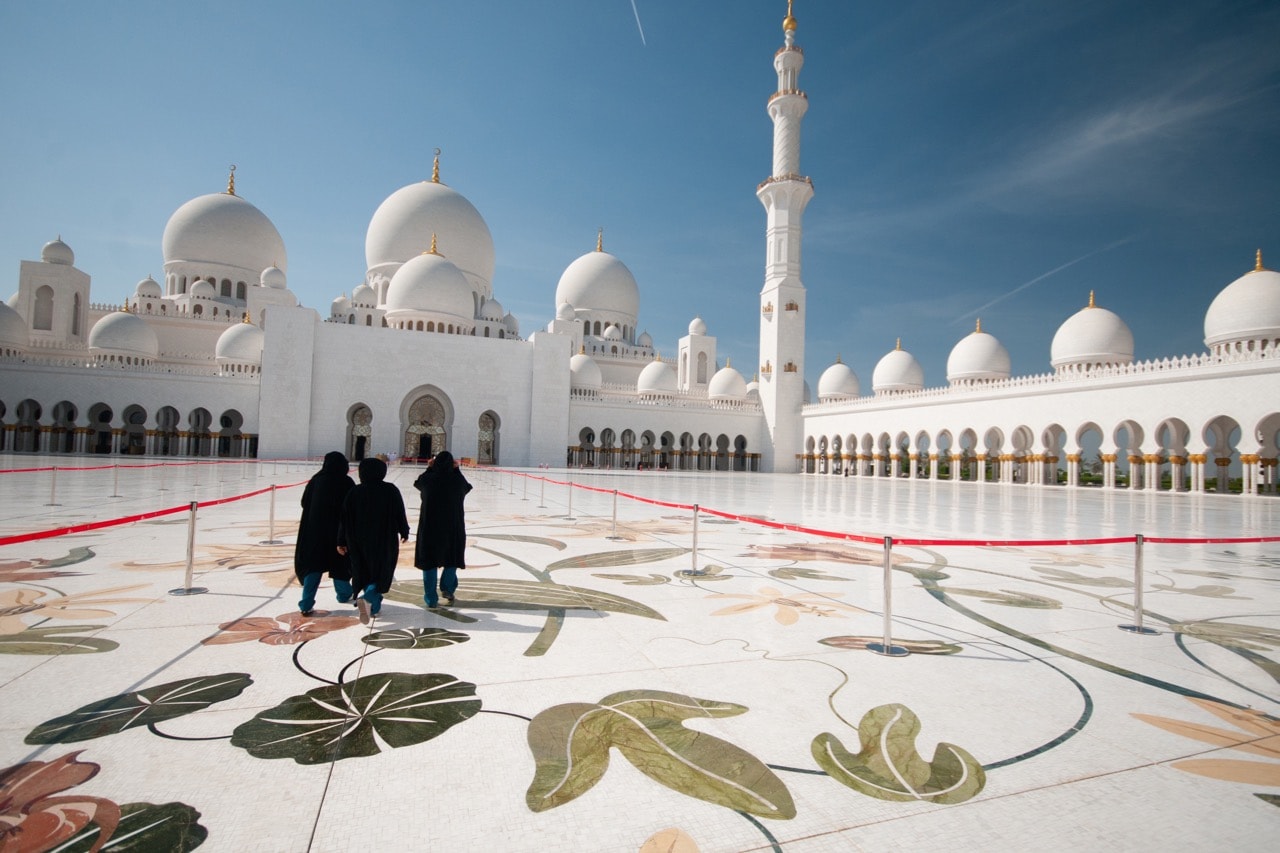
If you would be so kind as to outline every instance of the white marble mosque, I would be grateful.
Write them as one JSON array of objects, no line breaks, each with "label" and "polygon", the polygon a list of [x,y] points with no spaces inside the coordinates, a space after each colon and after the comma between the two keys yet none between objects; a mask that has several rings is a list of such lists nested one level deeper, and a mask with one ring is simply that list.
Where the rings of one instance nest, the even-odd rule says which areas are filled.
[{"label": "white marble mosque", "polygon": [[[289,287],[287,245],[269,217],[237,192],[234,167],[225,189],[181,203],[163,231],[163,280],[142,279],[123,305],[97,303],[69,245],[58,238],[43,247],[38,261],[21,261],[16,292],[0,310],[0,452],[280,458],[317,455],[341,447],[354,459],[375,453],[417,458],[445,448],[479,464],[779,472],[1149,490],[1275,494],[1280,446],[1280,273],[1265,269],[1260,249],[1252,269],[1222,288],[1204,315],[1205,351],[1136,362],[1132,334],[1123,319],[1093,299],[1062,322],[1052,337],[1050,374],[1014,376],[1005,347],[979,324],[950,354],[945,385],[926,388],[921,367],[901,344],[874,365],[869,390],[851,367],[838,361],[822,372],[814,400],[804,380],[807,295],[801,275],[802,216],[814,188],[800,168],[800,125],[809,103],[798,82],[804,59],[790,13],[774,61],[778,86],[767,107],[774,126],[772,173],[756,189],[767,215],[758,363],[741,370],[718,359],[712,305],[689,323],[688,334],[660,351],[640,323],[640,284],[602,239],[565,269],[554,290],[554,321],[526,334],[494,291],[495,245],[482,214],[457,190],[442,182],[439,155],[430,178],[392,191],[369,219],[363,283],[322,311],[301,305]],[[371,375],[361,360],[407,367]]]}]

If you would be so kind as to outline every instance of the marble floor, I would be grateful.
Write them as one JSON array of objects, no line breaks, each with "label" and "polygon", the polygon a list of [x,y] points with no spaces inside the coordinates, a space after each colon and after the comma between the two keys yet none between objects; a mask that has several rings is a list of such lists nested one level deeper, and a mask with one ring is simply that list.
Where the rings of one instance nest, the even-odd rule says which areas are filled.
[{"label": "marble floor", "polygon": [[[291,559],[301,486],[318,465],[276,462],[110,468],[102,458],[0,456],[0,542],[0,582],[0,850],[592,851],[1205,850],[1262,849],[1280,837],[1280,543],[1144,541],[1280,535],[1280,499],[777,475],[469,470],[467,562],[455,606],[426,611],[409,542],[383,613],[367,626],[325,586],[315,614],[301,617]],[[416,467],[391,468],[416,520]],[[98,521],[144,515],[127,525],[92,527]],[[63,528],[66,534],[23,541],[23,535]]]}]

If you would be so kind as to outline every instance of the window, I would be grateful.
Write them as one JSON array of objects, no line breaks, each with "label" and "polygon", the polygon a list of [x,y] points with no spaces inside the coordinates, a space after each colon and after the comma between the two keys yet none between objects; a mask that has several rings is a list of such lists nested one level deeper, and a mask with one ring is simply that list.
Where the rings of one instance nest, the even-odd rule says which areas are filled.
[{"label": "window", "polygon": [[46,285],[36,289],[33,328],[37,330],[52,331],[53,303],[53,289]]}]

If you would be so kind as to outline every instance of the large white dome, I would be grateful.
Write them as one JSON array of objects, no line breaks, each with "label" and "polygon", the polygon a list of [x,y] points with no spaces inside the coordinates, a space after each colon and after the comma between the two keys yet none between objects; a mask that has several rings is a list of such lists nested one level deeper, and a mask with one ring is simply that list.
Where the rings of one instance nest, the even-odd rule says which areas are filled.
[{"label": "large white dome", "polygon": [[491,296],[495,261],[493,242],[489,228],[475,207],[461,194],[444,184],[432,181],[422,181],[401,188],[385,199],[371,218],[366,237],[366,261],[369,272],[380,271],[390,275],[396,267],[428,250],[434,235],[439,249],[464,275],[475,292],[487,298]]},{"label": "large white dome", "polygon": [[982,331],[979,323],[975,330],[957,343],[952,349],[947,362],[947,378],[949,382],[1002,379],[1008,378],[1011,374],[1011,360],[1007,350],[994,336]]},{"label": "large white dome", "polygon": [[254,324],[241,322],[231,326],[219,336],[215,348],[215,357],[218,362],[230,362],[257,365],[261,365],[265,336],[263,330]]},{"label": "large white dome", "polygon": [[918,390],[923,388],[923,370],[913,355],[902,349],[899,341],[896,349],[882,357],[873,371],[873,391],[877,393],[884,392]]},{"label": "large white dome", "polygon": [[74,251],[59,237],[43,246],[41,257],[43,262],[64,265],[74,265]]},{"label": "large white dome", "polygon": [[603,386],[602,370],[590,356],[580,352],[570,359],[570,381],[571,389],[597,391]]},{"label": "large white dome", "polygon": [[1259,250],[1255,268],[1225,287],[1211,303],[1204,320],[1205,344],[1210,349],[1221,344],[1255,341],[1274,341],[1280,337],[1280,273],[1264,268]]},{"label": "large white dome", "polygon": [[174,263],[217,264],[236,268],[244,272],[246,280],[257,281],[263,270],[274,265],[287,271],[287,257],[283,240],[271,220],[253,205],[236,195],[225,192],[204,195],[187,202],[170,217],[163,234],[162,245],[166,269]]},{"label": "large white dome", "polygon": [[474,302],[471,289],[461,271],[449,260],[439,254],[423,253],[411,259],[400,267],[391,280],[387,293],[386,306],[388,313],[399,311],[416,311],[443,314],[474,320]]},{"label": "large white dome", "polygon": [[747,393],[747,387],[745,379],[738,370],[726,364],[726,366],[717,371],[712,377],[708,385],[708,398],[714,401],[720,400],[737,401],[745,400]]},{"label": "large white dome", "polygon": [[158,298],[162,297],[163,293],[161,286],[152,277],[148,277],[138,282],[135,289],[135,295],[142,298]]},{"label": "large white dome", "polygon": [[674,370],[666,363],[659,360],[653,360],[641,372],[637,380],[637,391],[643,396],[671,396],[676,393],[678,385],[678,379]]},{"label": "large white dome", "polygon": [[159,346],[157,335],[147,322],[135,314],[121,311],[108,314],[97,321],[89,332],[88,347],[92,352],[110,355],[140,357],[153,360],[158,354]]},{"label": "large white dome", "polygon": [[1060,326],[1051,343],[1051,364],[1055,369],[1075,364],[1086,365],[1114,365],[1132,363],[1134,354],[1134,339],[1131,331],[1119,316],[1107,309],[1096,306],[1092,292],[1088,305],[1069,318]]},{"label": "large white dome", "polygon": [[0,302],[0,348],[9,347],[25,348],[28,344],[28,333],[26,323],[18,312],[7,304]]},{"label": "large white dome", "polygon": [[560,278],[555,295],[556,304],[568,302],[578,311],[605,312],[616,316],[626,325],[634,325],[639,309],[639,289],[632,273],[618,258],[601,249],[582,255],[569,265]]},{"label": "large white dome", "polygon": [[860,382],[854,371],[838,358],[836,362],[827,368],[820,377],[818,385],[818,396],[819,402],[825,402],[850,399],[854,399],[860,396]]}]

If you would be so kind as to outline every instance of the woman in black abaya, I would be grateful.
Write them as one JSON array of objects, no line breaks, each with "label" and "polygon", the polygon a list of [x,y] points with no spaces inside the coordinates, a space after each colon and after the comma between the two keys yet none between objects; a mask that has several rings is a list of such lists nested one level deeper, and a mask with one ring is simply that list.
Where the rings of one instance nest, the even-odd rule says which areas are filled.
[{"label": "woman in black abaya", "polygon": [[342,452],[333,451],[325,455],[321,470],[309,480],[301,498],[302,512],[294,554],[295,574],[302,586],[302,597],[298,605],[303,616],[311,616],[319,586],[325,574],[332,576],[339,603],[351,601],[352,591],[348,558],[336,552],[336,544],[340,513],[347,494],[356,485],[348,473],[348,460]]}]

